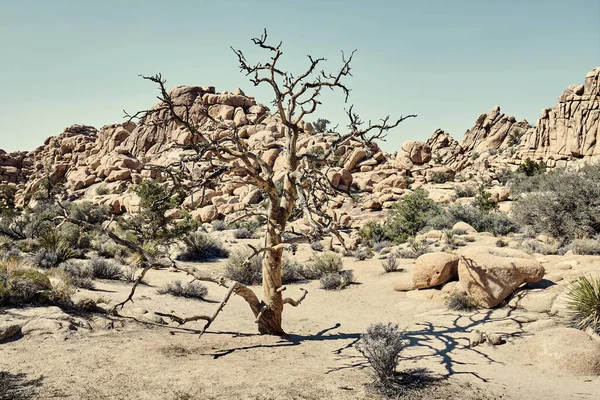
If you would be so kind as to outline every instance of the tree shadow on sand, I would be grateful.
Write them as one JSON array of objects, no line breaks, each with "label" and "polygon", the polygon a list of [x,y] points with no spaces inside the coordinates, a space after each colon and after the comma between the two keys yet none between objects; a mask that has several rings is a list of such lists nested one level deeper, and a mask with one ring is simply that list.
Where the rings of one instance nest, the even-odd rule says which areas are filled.
[{"label": "tree shadow on sand", "polygon": [[0,400],[22,400],[35,398],[39,389],[42,385],[43,376],[36,379],[27,379],[27,374],[21,373],[13,374],[6,371],[0,371]]}]

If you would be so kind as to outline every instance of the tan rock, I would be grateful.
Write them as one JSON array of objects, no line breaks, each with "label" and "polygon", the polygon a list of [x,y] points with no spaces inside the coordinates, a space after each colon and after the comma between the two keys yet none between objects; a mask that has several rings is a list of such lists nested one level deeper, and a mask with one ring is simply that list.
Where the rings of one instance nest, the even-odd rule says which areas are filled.
[{"label": "tan rock", "polygon": [[413,140],[409,140],[402,144],[402,149],[407,153],[408,157],[413,163],[419,164],[428,163],[431,159],[431,149],[427,143]]},{"label": "tan rock", "polygon": [[416,261],[413,272],[413,281],[414,287],[418,289],[427,288],[438,286],[447,282],[457,275],[457,270],[459,257],[453,254],[442,252],[434,252],[421,255]]},{"label": "tan rock", "polygon": [[344,165],[344,169],[351,171],[356,167],[356,165],[366,157],[366,151],[362,149],[359,148],[354,150],[353,151],[348,158],[345,164]]},{"label": "tan rock", "polygon": [[196,210],[191,212],[191,215],[194,219],[204,223],[211,222],[218,217],[219,212],[215,205],[209,205]]},{"label": "tan rock", "polygon": [[469,247],[460,250],[461,257],[458,268],[459,279],[462,286],[478,306],[486,308],[492,308],[498,305],[516,289],[524,283],[529,282],[536,282],[542,279],[544,275],[544,267],[527,253],[514,249],[477,246]]},{"label": "tan rock", "polygon": [[560,373],[578,376],[596,376],[600,375],[600,344],[590,336],[584,332],[573,328],[554,328],[537,332],[534,336],[530,338],[526,344],[527,352],[532,362],[543,369]]}]

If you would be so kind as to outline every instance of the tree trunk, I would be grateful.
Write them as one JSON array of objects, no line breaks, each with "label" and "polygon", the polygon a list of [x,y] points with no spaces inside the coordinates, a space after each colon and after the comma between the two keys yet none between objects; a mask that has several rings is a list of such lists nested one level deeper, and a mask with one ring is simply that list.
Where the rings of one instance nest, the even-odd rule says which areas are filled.
[{"label": "tree trunk", "polygon": [[282,293],[278,291],[282,284],[281,274],[282,250],[274,252],[267,252],[263,260],[262,273],[262,283],[264,294],[264,303],[268,308],[261,316],[258,322],[258,329],[261,334],[284,335],[285,333],[281,325],[282,323],[283,301]]}]

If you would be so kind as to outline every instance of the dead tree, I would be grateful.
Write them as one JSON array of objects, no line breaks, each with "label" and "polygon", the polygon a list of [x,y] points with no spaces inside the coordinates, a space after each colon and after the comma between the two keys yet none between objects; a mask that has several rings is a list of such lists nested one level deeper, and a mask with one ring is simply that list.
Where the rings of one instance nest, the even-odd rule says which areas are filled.
[{"label": "dead tree", "polygon": [[[328,211],[330,198],[339,194],[327,178],[327,170],[322,168],[342,146],[352,144],[370,145],[373,140],[383,140],[388,132],[413,114],[392,121],[388,116],[375,124],[363,122],[351,107],[346,111],[349,118],[348,133],[335,135],[328,149],[319,155],[299,150],[298,141],[304,130],[306,118],[315,112],[320,104],[319,97],[324,88],[343,92],[347,102],[350,91],[343,81],[351,74],[351,64],[355,51],[346,57],[342,52],[341,68],[332,74],[319,69],[325,59],[308,56],[308,68],[297,76],[281,69],[278,64],[282,55],[281,43],[274,46],[268,43],[266,29],[261,36],[251,40],[256,46],[267,54],[267,61],[254,64],[248,61],[243,52],[232,48],[238,59],[241,71],[247,75],[255,86],[266,85],[272,89],[274,111],[285,128],[283,137],[274,143],[252,149],[233,124],[211,118],[206,109],[197,104],[190,106],[176,103],[165,87],[166,81],[159,75],[142,77],[157,84],[160,92],[158,106],[131,116],[139,119],[141,124],[175,122],[189,132],[193,153],[182,157],[180,161],[168,166],[147,166],[167,175],[173,185],[182,185],[202,197],[204,188],[218,182],[236,181],[259,188],[268,200],[267,210],[247,209],[237,219],[260,215],[266,218],[264,247],[254,249],[252,257],[262,256],[262,302],[249,287],[220,276],[208,276],[197,269],[169,260],[158,260],[134,244],[122,239],[108,229],[107,233],[116,241],[142,256],[144,268],[138,283],[149,268],[158,265],[169,265],[186,272],[197,280],[215,283],[228,289],[225,298],[212,315],[196,316],[186,318],[170,314],[162,314],[181,324],[197,320],[207,320],[204,330],[211,324],[233,294],[241,296],[249,304],[261,334],[283,335],[282,315],[285,304],[298,306],[306,296],[305,290],[299,299],[284,298],[281,272],[283,249],[295,243],[316,241],[327,235],[337,237],[343,244],[338,217]],[[275,148],[284,159],[282,171],[276,171],[261,158],[261,152]],[[290,228],[288,222],[295,209],[299,210],[310,228],[301,232]],[[169,120],[158,120],[154,117],[165,110]],[[118,306],[122,306],[132,298],[136,284],[129,298]]]}]

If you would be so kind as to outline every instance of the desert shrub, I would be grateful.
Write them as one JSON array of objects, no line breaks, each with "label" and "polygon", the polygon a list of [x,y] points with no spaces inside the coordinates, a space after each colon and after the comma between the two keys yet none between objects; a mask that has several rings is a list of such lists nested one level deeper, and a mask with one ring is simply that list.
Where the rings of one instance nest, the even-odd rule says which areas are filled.
[{"label": "desert shrub", "polygon": [[389,239],[386,234],[384,230],[383,225],[378,223],[377,221],[367,221],[360,229],[358,233],[363,240],[368,243],[372,243],[381,242]]},{"label": "desert shrub", "polygon": [[399,267],[397,259],[395,255],[394,254],[390,254],[383,262],[382,260],[382,266],[384,269],[386,273],[397,271]]},{"label": "desert shrub", "polygon": [[423,228],[427,225],[427,221],[436,216],[444,213],[443,208],[438,204],[429,198],[426,191],[419,188],[412,193],[401,198],[392,208],[383,226],[386,239],[392,240],[397,243],[401,243],[406,242],[409,238],[414,236]]},{"label": "desert shrub", "polygon": [[205,261],[220,258],[227,258],[229,255],[229,251],[223,247],[222,243],[217,239],[203,233],[195,232],[184,237],[183,242],[185,246],[185,250],[177,256],[177,259],[183,261]]},{"label": "desert shrub", "polygon": [[345,288],[354,282],[355,278],[352,270],[344,270],[337,273],[333,273],[327,274],[321,277],[319,281],[322,289],[329,290],[341,290]]},{"label": "desert shrub", "polygon": [[175,280],[171,282],[164,285],[157,289],[157,294],[169,294],[173,296],[180,297],[204,300],[208,293],[207,287],[199,282],[195,281],[187,283],[183,283],[179,280]]},{"label": "desert shrub", "polygon": [[140,198],[138,211],[126,213],[118,221],[118,227],[124,232],[127,239],[141,245],[152,241],[160,243],[163,251],[166,246],[175,242],[188,233],[196,230],[200,223],[192,218],[188,213],[184,213],[183,218],[175,220],[168,216],[167,211],[180,206],[186,195],[185,190],[172,187],[158,180],[146,179],[130,188]]},{"label": "desert shrub", "polygon": [[223,231],[228,229],[227,225],[225,222],[225,221],[217,219],[217,220],[212,221],[211,225],[214,231]]},{"label": "desert shrub", "polygon": [[305,279],[304,273],[304,269],[302,265],[296,261],[285,257],[282,262],[282,283],[285,284],[301,281]]},{"label": "desert shrub", "polygon": [[584,330],[590,328],[595,332],[600,334],[600,277],[582,276],[573,283],[568,294],[568,302],[567,304],[573,324],[576,328]]},{"label": "desert shrub", "polygon": [[315,241],[310,244],[311,249],[314,251],[320,252],[323,251],[324,248],[321,242],[319,241]]},{"label": "desert shrub", "polygon": [[449,309],[459,311],[469,311],[476,310],[477,306],[471,297],[467,294],[463,292],[457,291],[452,291],[448,296],[446,300],[446,304]]},{"label": "desert shrub", "polygon": [[39,237],[38,241],[40,248],[36,253],[33,259],[34,265],[35,265],[41,268],[53,268],[57,267],[62,263],[68,260],[79,256],[79,254],[65,238],[58,232],[54,230],[50,230],[44,235]]},{"label": "desert shrub", "polygon": [[459,198],[471,197],[475,197],[477,193],[477,188],[473,185],[458,185],[454,187],[454,190]]},{"label": "desert shrub", "polygon": [[574,254],[581,255],[600,255],[600,239],[597,238],[593,239],[577,239],[572,242],[570,247]]},{"label": "desert shrub", "polygon": [[360,247],[354,251],[353,256],[357,259],[361,261],[372,258],[373,254],[372,250],[366,247]]},{"label": "desert shrub", "polygon": [[579,171],[561,170],[550,173],[534,175],[526,180],[514,189],[521,194],[511,209],[516,221],[522,225],[532,229],[535,233],[549,235],[565,244],[577,238],[583,238],[592,236],[600,232],[600,165],[582,167]]},{"label": "desert shrub", "polygon": [[227,262],[225,269],[225,276],[230,279],[241,283],[251,285],[260,284],[262,281],[262,258],[258,256],[255,256],[248,260],[248,258],[253,254],[253,250],[246,248],[240,250],[236,250],[232,252]]},{"label": "desert shrub", "polygon": [[106,185],[102,184],[103,185],[99,185],[95,190],[96,194],[97,195],[101,196],[108,195],[110,192]]},{"label": "desert shrub", "polygon": [[340,273],[343,268],[343,260],[338,254],[331,252],[324,252],[324,253],[315,255],[313,259],[304,270],[304,274],[307,279],[318,279],[326,275]]},{"label": "desert shrub", "polygon": [[356,346],[357,350],[366,358],[375,375],[377,381],[376,384],[385,394],[396,386],[396,368],[401,351],[405,348],[408,343],[403,337],[403,333],[399,330],[398,326],[391,323],[378,323],[369,326],[364,334],[363,332],[360,339]]},{"label": "desert shrub", "polygon": [[392,242],[388,240],[383,240],[385,241],[375,242],[373,245],[373,251],[378,252],[382,252],[382,250],[383,250],[392,246],[393,246],[393,243]]},{"label": "desert shrub", "polygon": [[113,261],[108,259],[98,258],[93,258],[87,262],[90,268],[91,268],[93,277],[98,279],[119,280],[123,278],[123,272],[121,266]]},{"label": "desert shrub", "polygon": [[520,164],[516,171],[518,173],[520,173],[530,177],[539,174],[543,174],[546,169],[546,165],[544,161],[537,163],[529,158],[527,158],[524,162]]},{"label": "desert shrub", "polygon": [[411,240],[407,248],[401,248],[396,251],[396,256],[400,258],[409,259],[415,259],[424,254],[428,253],[430,250],[428,245],[426,241],[421,241]]},{"label": "desert shrub", "polygon": [[233,236],[237,239],[249,239],[254,238],[254,231],[252,231],[245,227],[242,227],[238,228],[234,231]]},{"label": "desert shrub", "polygon": [[70,204],[69,211],[69,216],[74,219],[87,222],[94,225],[101,223],[109,218],[111,214],[111,208],[107,205],[96,205],[88,201],[82,201],[80,202],[75,202]]},{"label": "desert shrub", "polygon": [[482,213],[486,214],[490,212],[498,209],[498,204],[491,200],[491,193],[485,190],[485,188],[483,185],[479,185],[476,195],[473,202],[473,206],[479,209]]},{"label": "desert shrub", "polygon": [[534,239],[525,241],[521,244],[524,250],[529,253],[536,253],[546,255],[554,255],[558,253],[558,247],[546,244]]},{"label": "desert shrub", "polygon": [[479,232],[488,232],[502,236],[512,232],[516,232],[518,228],[514,220],[513,220],[505,214],[500,212],[495,212],[487,213],[478,208],[472,206],[459,204],[454,204],[448,208],[447,212],[451,217],[454,222],[463,221],[470,225]]},{"label": "desert shrub", "polygon": [[70,260],[69,261],[62,263],[60,267],[64,272],[70,279],[74,287],[92,290],[95,286],[93,280],[93,271],[91,266],[87,263],[77,262]]},{"label": "desert shrub", "polygon": [[445,183],[451,180],[451,176],[447,173],[442,171],[434,171],[430,173],[430,176],[431,182],[440,184]]},{"label": "desert shrub", "polygon": [[0,266],[0,305],[11,305],[42,304],[51,303],[54,299],[54,294],[52,285],[48,277],[43,273],[35,269],[25,268],[19,265],[8,265],[3,262]]}]

